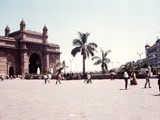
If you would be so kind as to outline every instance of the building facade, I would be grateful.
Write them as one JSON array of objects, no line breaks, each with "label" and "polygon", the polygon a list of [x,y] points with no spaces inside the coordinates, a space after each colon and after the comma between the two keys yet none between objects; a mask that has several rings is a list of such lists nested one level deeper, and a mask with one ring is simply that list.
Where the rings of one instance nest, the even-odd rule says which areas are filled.
[{"label": "building facade", "polygon": [[146,58],[148,62],[149,65],[153,68],[160,68],[160,39],[157,39],[157,40],[154,45],[150,46],[151,45],[146,45],[145,48],[146,54]]},{"label": "building facade", "polygon": [[26,24],[24,20],[23,19],[20,23],[20,28],[19,30],[14,32],[10,32],[10,28],[7,26],[5,29],[5,36],[0,36],[0,73],[2,74],[8,75],[12,74],[17,75],[23,75],[27,73],[32,74],[37,74],[39,68],[39,72],[42,73],[47,72],[45,71],[50,71],[54,73],[56,70],[56,64],[60,62],[60,47],[58,44],[54,44],[48,43],[48,30],[46,26],[43,27],[42,33],[37,32],[29,30],[26,30]]}]

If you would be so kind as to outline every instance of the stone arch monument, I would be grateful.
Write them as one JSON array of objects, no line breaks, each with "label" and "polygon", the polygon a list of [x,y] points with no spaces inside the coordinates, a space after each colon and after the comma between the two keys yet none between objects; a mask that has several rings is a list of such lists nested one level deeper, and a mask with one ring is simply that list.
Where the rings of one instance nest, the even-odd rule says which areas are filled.
[{"label": "stone arch monument", "polygon": [[13,68],[14,74],[15,75],[24,75],[25,73],[29,73],[36,74],[37,72],[38,67],[39,69],[42,74],[46,71],[52,70],[55,74],[56,68],[56,64],[60,62],[60,47],[58,44],[48,43],[48,29],[45,24],[43,28],[41,33],[29,30],[26,30],[26,24],[24,20],[23,19],[20,23],[20,28],[18,31],[10,32],[10,29],[8,25],[5,29],[5,36],[0,36],[0,73],[5,73],[3,74],[9,75],[9,70]]}]

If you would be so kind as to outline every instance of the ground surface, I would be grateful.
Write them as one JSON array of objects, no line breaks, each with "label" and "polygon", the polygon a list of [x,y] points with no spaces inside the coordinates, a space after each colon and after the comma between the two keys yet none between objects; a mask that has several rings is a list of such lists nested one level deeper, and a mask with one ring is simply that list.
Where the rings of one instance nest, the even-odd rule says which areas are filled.
[{"label": "ground surface", "polygon": [[92,84],[85,84],[82,80],[76,81],[62,81],[62,84],[55,85],[55,80],[52,80],[50,84],[44,84],[44,80],[6,80],[2,82],[0,80],[0,120],[160,120],[160,99],[157,82],[157,79],[151,79],[151,84],[152,88],[143,89],[145,81],[144,79],[138,79],[138,86],[129,86],[129,90],[124,90],[124,80],[116,80],[112,81],[108,80],[94,80]]}]

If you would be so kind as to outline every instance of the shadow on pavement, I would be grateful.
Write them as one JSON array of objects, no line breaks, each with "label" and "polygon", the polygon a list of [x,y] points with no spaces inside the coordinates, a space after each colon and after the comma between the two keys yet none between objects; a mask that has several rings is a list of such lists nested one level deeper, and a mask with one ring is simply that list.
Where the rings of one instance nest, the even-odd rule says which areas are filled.
[{"label": "shadow on pavement", "polygon": [[160,96],[160,94],[155,94],[152,96]]}]

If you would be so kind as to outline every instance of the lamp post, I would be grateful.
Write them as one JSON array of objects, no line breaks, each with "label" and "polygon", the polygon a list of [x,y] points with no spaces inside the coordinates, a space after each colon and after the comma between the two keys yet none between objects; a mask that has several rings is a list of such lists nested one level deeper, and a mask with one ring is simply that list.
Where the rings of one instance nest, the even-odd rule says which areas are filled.
[{"label": "lamp post", "polygon": [[119,68],[120,61],[117,61],[118,66]]},{"label": "lamp post", "polygon": [[71,66],[70,70],[71,68],[71,74],[72,72],[72,63],[73,59],[69,59],[70,63],[70,68]]},{"label": "lamp post", "polygon": [[143,53],[144,52],[139,53],[139,52],[136,53],[139,55],[140,61],[140,70],[141,68],[141,57]]},{"label": "lamp post", "polygon": [[138,53],[137,51],[138,56],[139,55],[141,61],[141,56],[143,53],[144,52]]},{"label": "lamp post", "polygon": [[114,61],[112,61],[111,63],[112,67],[111,65],[113,71],[113,65]]}]

